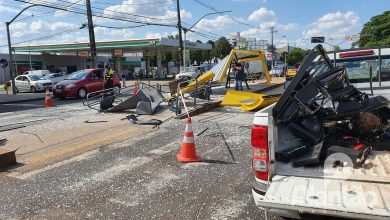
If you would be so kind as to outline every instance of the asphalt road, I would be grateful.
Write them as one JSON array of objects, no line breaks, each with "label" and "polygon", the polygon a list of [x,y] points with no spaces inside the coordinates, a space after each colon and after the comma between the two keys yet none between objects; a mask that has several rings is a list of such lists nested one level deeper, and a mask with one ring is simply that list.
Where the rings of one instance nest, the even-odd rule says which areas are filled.
[{"label": "asphalt road", "polygon": [[[250,129],[254,113],[245,113],[233,108],[220,108],[193,118],[193,126],[197,151],[203,162],[183,164],[176,161],[176,154],[180,151],[184,128],[184,120],[171,119],[156,129],[141,127],[123,122],[123,126],[130,127],[126,138],[109,142],[97,142],[94,147],[73,155],[62,158],[41,166],[33,166],[28,162],[33,160],[27,156],[34,153],[34,149],[42,151],[38,145],[28,148],[22,149],[20,156],[26,163],[0,173],[0,219],[51,219],[55,218],[66,219],[263,219],[264,215],[254,204],[251,194],[251,183],[253,179],[250,162]],[[0,123],[4,124],[19,121],[24,121],[33,116],[48,117],[51,121],[37,121],[30,127],[22,128],[20,132],[35,130],[36,134],[62,127],[58,124],[73,125],[75,128],[87,118],[105,117],[108,121],[119,121],[120,116],[107,114],[99,115],[81,105],[80,100],[66,100],[53,109],[35,108],[0,114]],[[122,127],[108,129],[108,136],[124,131]],[[16,131],[3,134],[14,138],[18,136]],[[104,128],[104,123],[96,123],[94,129]],[[266,93],[271,94],[280,93],[277,89]],[[78,133],[89,129],[81,127]],[[61,144],[59,139],[53,149]],[[46,153],[40,160],[47,160]],[[49,139],[42,138],[42,144]],[[88,138],[85,142],[95,141]],[[163,115],[172,114],[164,111]],[[163,116],[155,115],[157,119]]]}]

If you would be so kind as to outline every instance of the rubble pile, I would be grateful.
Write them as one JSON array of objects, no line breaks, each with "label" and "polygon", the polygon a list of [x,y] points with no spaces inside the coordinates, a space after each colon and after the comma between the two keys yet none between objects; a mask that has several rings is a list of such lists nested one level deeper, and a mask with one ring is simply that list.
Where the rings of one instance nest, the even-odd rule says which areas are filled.
[{"label": "rubble pile", "polygon": [[291,161],[294,166],[314,165],[324,161],[327,155],[338,152],[346,154],[351,158],[355,165],[362,164],[371,150],[390,150],[390,115],[389,100],[382,96],[371,97],[355,88],[349,81],[345,67],[334,67],[327,56],[322,46],[317,45],[307,57],[293,80],[274,108],[273,115],[276,125],[286,127],[287,131],[300,140],[297,145],[276,152],[277,160],[286,162]]}]

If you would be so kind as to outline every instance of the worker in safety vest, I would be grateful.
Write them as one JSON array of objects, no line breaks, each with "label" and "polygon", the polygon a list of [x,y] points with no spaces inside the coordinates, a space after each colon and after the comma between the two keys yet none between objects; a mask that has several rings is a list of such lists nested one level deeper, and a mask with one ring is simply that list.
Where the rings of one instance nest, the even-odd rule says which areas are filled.
[{"label": "worker in safety vest", "polygon": [[105,82],[104,85],[104,89],[109,89],[114,87],[113,79],[114,75],[114,73],[112,69],[110,68],[109,64],[105,64],[104,77]]}]

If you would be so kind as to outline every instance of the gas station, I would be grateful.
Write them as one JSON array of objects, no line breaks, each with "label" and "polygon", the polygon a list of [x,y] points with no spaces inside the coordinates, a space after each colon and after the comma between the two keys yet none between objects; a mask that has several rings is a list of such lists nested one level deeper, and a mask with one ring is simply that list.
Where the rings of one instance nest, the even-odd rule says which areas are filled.
[{"label": "gas station", "polygon": [[[134,68],[143,69],[148,76],[152,75],[156,78],[163,78],[167,76],[168,71],[170,75],[175,75],[178,68],[173,72],[169,72],[168,67],[163,67],[162,51],[179,51],[179,40],[168,38],[152,38],[148,39],[128,40],[104,41],[96,41],[97,57],[97,64],[101,69],[105,63],[110,63],[117,73]],[[90,47],[88,42],[70,43],[39,45],[21,46],[12,47],[14,55],[14,64],[18,74],[20,74],[30,69],[47,69],[51,71],[60,70],[63,72],[70,73],[80,69],[90,68],[92,66],[89,51]],[[186,41],[186,58],[189,59],[190,50],[211,50],[213,47],[209,44]],[[151,57],[154,53],[157,58],[157,65],[154,67],[151,66]],[[1,54],[0,57],[9,60],[7,54]]]}]

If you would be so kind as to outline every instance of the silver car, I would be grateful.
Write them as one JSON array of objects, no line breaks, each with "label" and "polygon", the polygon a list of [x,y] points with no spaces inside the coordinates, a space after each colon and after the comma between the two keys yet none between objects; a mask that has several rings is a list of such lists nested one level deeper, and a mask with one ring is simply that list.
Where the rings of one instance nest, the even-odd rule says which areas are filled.
[{"label": "silver car", "polygon": [[43,77],[44,78],[51,81],[55,84],[57,84],[57,83],[62,81],[68,76],[60,73],[51,73],[53,74],[48,74]]},{"label": "silver car", "polygon": [[30,75],[21,75],[15,78],[15,84],[17,93],[18,92],[26,91],[34,93],[39,91],[43,91],[47,89],[51,90],[53,87],[53,82],[49,80],[41,78],[36,75],[32,75],[28,74]]}]

